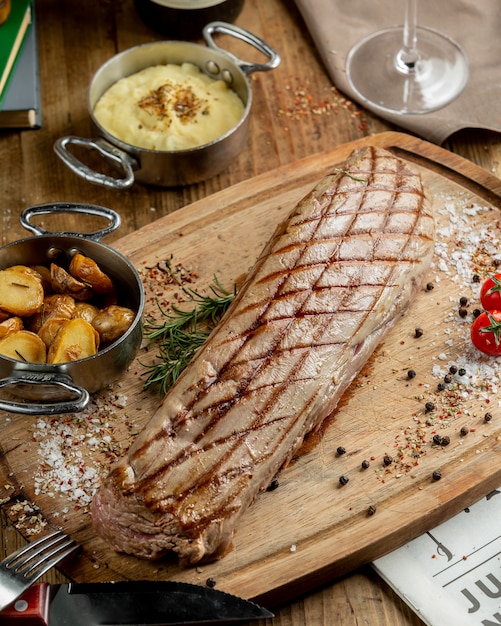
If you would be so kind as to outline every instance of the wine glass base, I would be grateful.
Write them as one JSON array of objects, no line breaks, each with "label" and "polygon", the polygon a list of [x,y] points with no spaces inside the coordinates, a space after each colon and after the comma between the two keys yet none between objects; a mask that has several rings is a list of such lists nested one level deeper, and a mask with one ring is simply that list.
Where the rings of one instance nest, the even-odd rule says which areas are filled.
[{"label": "wine glass base", "polygon": [[421,27],[417,27],[417,46],[420,58],[412,68],[396,63],[397,56],[402,48],[403,34],[403,27],[391,27],[376,32],[361,40],[350,50],[346,62],[346,72],[349,83],[362,101],[382,111],[405,114],[424,114],[444,107],[457,97],[462,91],[467,83],[469,71],[467,58],[460,46],[448,37],[432,29]]}]

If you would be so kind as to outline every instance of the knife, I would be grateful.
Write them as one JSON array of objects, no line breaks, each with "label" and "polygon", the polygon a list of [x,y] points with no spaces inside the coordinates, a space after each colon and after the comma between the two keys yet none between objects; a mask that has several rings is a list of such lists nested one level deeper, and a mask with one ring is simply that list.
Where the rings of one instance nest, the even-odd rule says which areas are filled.
[{"label": "knife", "polygon": [[36,583],[9,607],[0,613],[0,625],[35,626],[154,626],[228,624],[257,619],[272,618],[274,614],[252,602],[210,587],[175,581],[121,581],[115,582],[54,584]]}]

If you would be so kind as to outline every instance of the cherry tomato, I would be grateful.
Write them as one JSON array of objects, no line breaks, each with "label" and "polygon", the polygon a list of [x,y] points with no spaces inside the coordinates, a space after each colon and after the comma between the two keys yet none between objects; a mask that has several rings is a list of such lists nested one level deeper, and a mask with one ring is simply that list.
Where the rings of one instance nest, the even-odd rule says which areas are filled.
[{"label": "cherry tomato", "polygon": [[483,308],[487,311],[494,311],[501,310],[501,273],[497,273],[486,279],[482,285],[480,294],[480,298]]},{"label": "cherry tomato", "polygon": [[496,356],[501,355],[501,310],[496,310],[492,311],[484,311],[475,319],[471,327],[471,341],[476,348],[486,354]]}]

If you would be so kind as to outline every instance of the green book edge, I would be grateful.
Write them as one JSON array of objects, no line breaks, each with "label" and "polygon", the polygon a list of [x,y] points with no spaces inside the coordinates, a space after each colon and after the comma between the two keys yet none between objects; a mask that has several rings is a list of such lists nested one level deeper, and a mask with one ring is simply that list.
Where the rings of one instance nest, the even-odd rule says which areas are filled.
[{"label": "green book edge", "polygon": [[32,21],[31,8],[32,4],[32,0],[13,0],[11,6],[11,11],[8,18],[4,24],[0,25],[0,108],[3,102],[9,81],[12,75],[21,50],[26,37],[26,34]]}]

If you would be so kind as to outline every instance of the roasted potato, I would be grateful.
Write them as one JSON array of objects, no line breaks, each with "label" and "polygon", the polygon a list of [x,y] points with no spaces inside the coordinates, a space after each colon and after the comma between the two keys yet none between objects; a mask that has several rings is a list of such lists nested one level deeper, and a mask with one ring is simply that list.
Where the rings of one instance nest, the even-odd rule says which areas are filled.
[{"label": "roasted potato", "polygon": [[51,266],[51,284],[54,292],[69,295],[78,300],[83,301],[91,299],[94,293],[91,287],[87,284],[77,279],[64,269],[56,264],[52,263]]},{"label": "roasted potato", "polygon": [[92,321],[92,324],[99,334],[102,343],[107,343],[112,342],[124,334],[131,325],[135,317],[135,312],[129,308],[116,305],[110,305],[99,312]]},{"label": "roasted potato", "polygon": [[75,311],[73,317],[78,317],[84,319],[90,323],[99,312],[99,308],[94,305],[90,303],[86,302],[75,302]]},{"label": "roasted potato", "polygon": [[85,320],[78,318],[65,321],[49,348],[47,358],[47,363],[61,363],[79,360],[92,356],[97,353],[100,340],[98,332]]},{"label": "roasted potato", "polygon": [[66,323],[69,319],[65,318],[52,317],[45,321],[37,333],[42,340],[48,348],[54,341],[58,333]]},{"label": "roasted potato", "polygon": [[0,271],[0,309],[9,313],[15,316],[25,317],[33,315],[39,310],[42,305],[44,297],[43,289],[40,277],[29,271],[29,268],[24,269],[24,266],[17,266]]},{"label": "roasted potato", "polygon": [[49,295],[52,291],[51,279],[51,275],[49,267],[41,265],[35,265],[30,267],[39,274],[41,279],[44,292],[45,296]]},{"label": "roasted potato", "polygon": [[0,339],[13,332],[24,329],[23,319],[17,316],[13,316],[15,317],[10,317],[0,323]]},{"label": "roasted potato", "polygon": [[95,293],[99,294],[112,293],[114,290],[114,286],[110,278],[102,271],[94,260],[77,252],[73,257],[70,263],[69,272],[72,276],[84,283],[90,285]]},{"label": "roasted potato", "polygon": [[40,337],[36,334],[26,330],[19,330],[6,335],[0,342],[0,354],[13,359],[26,362],[37,363],[46,363],[46,346]]},{"label": "roasted potato", "polygon": [[36,278],[41,282],[42,282],[42,276],[38,270],[33,267],[29,266],[21,265],[15,265],[7,268],[7,269],[27,274],[32,276]]},{"label": "roasted potato", "polygon": [[46,321],[52,318],[61,318],[70,319],[75,316],[76,306],[75,300],[70,296],[58,293],[45,296],[41,309],[33,316],[29,320],[26,324],[26,328],[37,334]]}]

